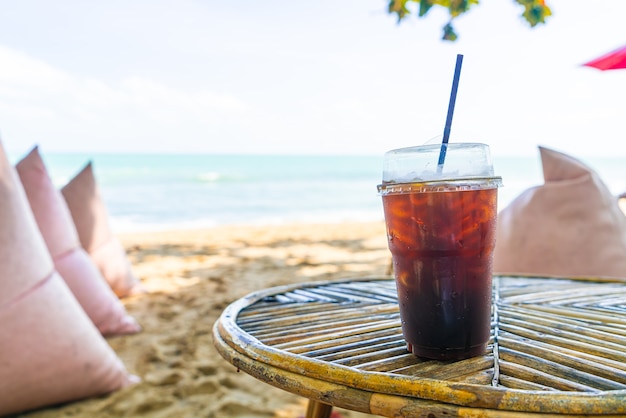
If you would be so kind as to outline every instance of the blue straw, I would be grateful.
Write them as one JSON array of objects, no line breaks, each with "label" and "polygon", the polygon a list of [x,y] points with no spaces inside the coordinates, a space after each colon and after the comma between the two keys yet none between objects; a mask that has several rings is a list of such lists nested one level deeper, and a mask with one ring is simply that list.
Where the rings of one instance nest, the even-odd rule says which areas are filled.
[{"label": "blue straw", "polygon": [[458,87],[459,80],[463,57],[463,54],[457,54],[456,64],[448,109],[440,153],[438,163],[438,173],[442,172],[447,150],[447,146],[450,134],[453,115]]}]

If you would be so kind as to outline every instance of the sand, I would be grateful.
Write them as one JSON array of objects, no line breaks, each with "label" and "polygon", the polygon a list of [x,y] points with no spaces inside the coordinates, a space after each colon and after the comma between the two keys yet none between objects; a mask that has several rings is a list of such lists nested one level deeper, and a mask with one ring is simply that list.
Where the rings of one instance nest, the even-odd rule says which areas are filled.
[{"label": "sand", "polygon": [[[19,415],[30,418],[77,417],[148,417],[152,418],[241,417],[304,417],[307,402],[299,397],[261,382],[241,372],[221,357],[213,346],[211,329],[218,316],[229,303],[254,291],[283,284],[386,274],[389,264],[390,256],[386,245],[384,223],[370,223],[249,227],[221,227],[198,231],[180,231],[119,234],[134,269],[148,292],[122,300],[127,309],[143,326],[143,331],[137,335],[109,338],[108,342],[124,362],[129,371],[142,379],[141,383],[101,398],[85,400]],[[336,408],[334,417],[363,417],[367,415]]]}]

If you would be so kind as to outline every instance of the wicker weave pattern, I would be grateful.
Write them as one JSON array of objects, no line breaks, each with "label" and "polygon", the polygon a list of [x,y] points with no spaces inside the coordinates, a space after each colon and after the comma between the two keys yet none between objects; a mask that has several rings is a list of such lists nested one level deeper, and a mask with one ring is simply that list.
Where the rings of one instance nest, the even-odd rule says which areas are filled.
[{"label": "wicker weave pattern", "polygon": [[[402,335],[394,281],[387,278],[325,283],[279,288],[251,296],[234,305],[222,320],[220,334],[234,349],[270,366],[337,384],[356,386],[366,391],[413,397],[456,405],[514,411],[571,413],[626,414],[626,283],[610,280],[502,277],[494,277],[494,303],[491,340],[487,352],[482,356],[456,362],[442,362],[420,359],[407,352]],[[245,336],[231,338],[227,334]]]}]

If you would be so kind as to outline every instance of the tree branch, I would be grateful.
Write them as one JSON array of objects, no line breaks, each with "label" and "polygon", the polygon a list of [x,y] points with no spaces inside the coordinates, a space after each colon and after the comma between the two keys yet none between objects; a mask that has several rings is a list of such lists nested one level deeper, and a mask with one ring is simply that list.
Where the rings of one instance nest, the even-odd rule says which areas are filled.
[{"label": "tree branch", "polygon": [[[411,14],[411,10],[407,7],[409,3],[416,3],[418,7],[416,13],[419,18],[424,18],[433,7],[443,8],[447,10],[450,18],[443,28],[442,40],[455,41],[458,37],[453,25],[453,20],[459,16],[467,12],[474,6],[479,4],[479,0],[389,0],[388,10],[389,14],[396,14],[398,19],[398,25]],[[553,14],[550,9],[545,3],[545,0],[513,0],[524,8],[521,16],[529,23],[530,27],[534,27],[540,23],[545,23],[545,19]]]}]

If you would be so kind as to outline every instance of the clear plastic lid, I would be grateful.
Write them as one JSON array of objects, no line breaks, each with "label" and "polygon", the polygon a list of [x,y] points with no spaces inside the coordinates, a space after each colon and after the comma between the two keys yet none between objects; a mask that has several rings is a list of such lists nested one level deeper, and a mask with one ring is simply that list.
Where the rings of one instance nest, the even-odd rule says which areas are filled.
[{"label": "clear plastic lid", "polygon": [[[417,187],[435,187],[439,190],[445,185],[454,189],[469,189],[498,187],[502,185],[501,178],[495,176],[489,148],[487,144],[475,143],[449,143],[418,146],[398,149],[387,152],[384,156],[382,184],[378,186],[380,193],[407,190],[407,184],[413,184],[412,191]],[[405,187],[394,187],[398,185],[405,185]]]}]

